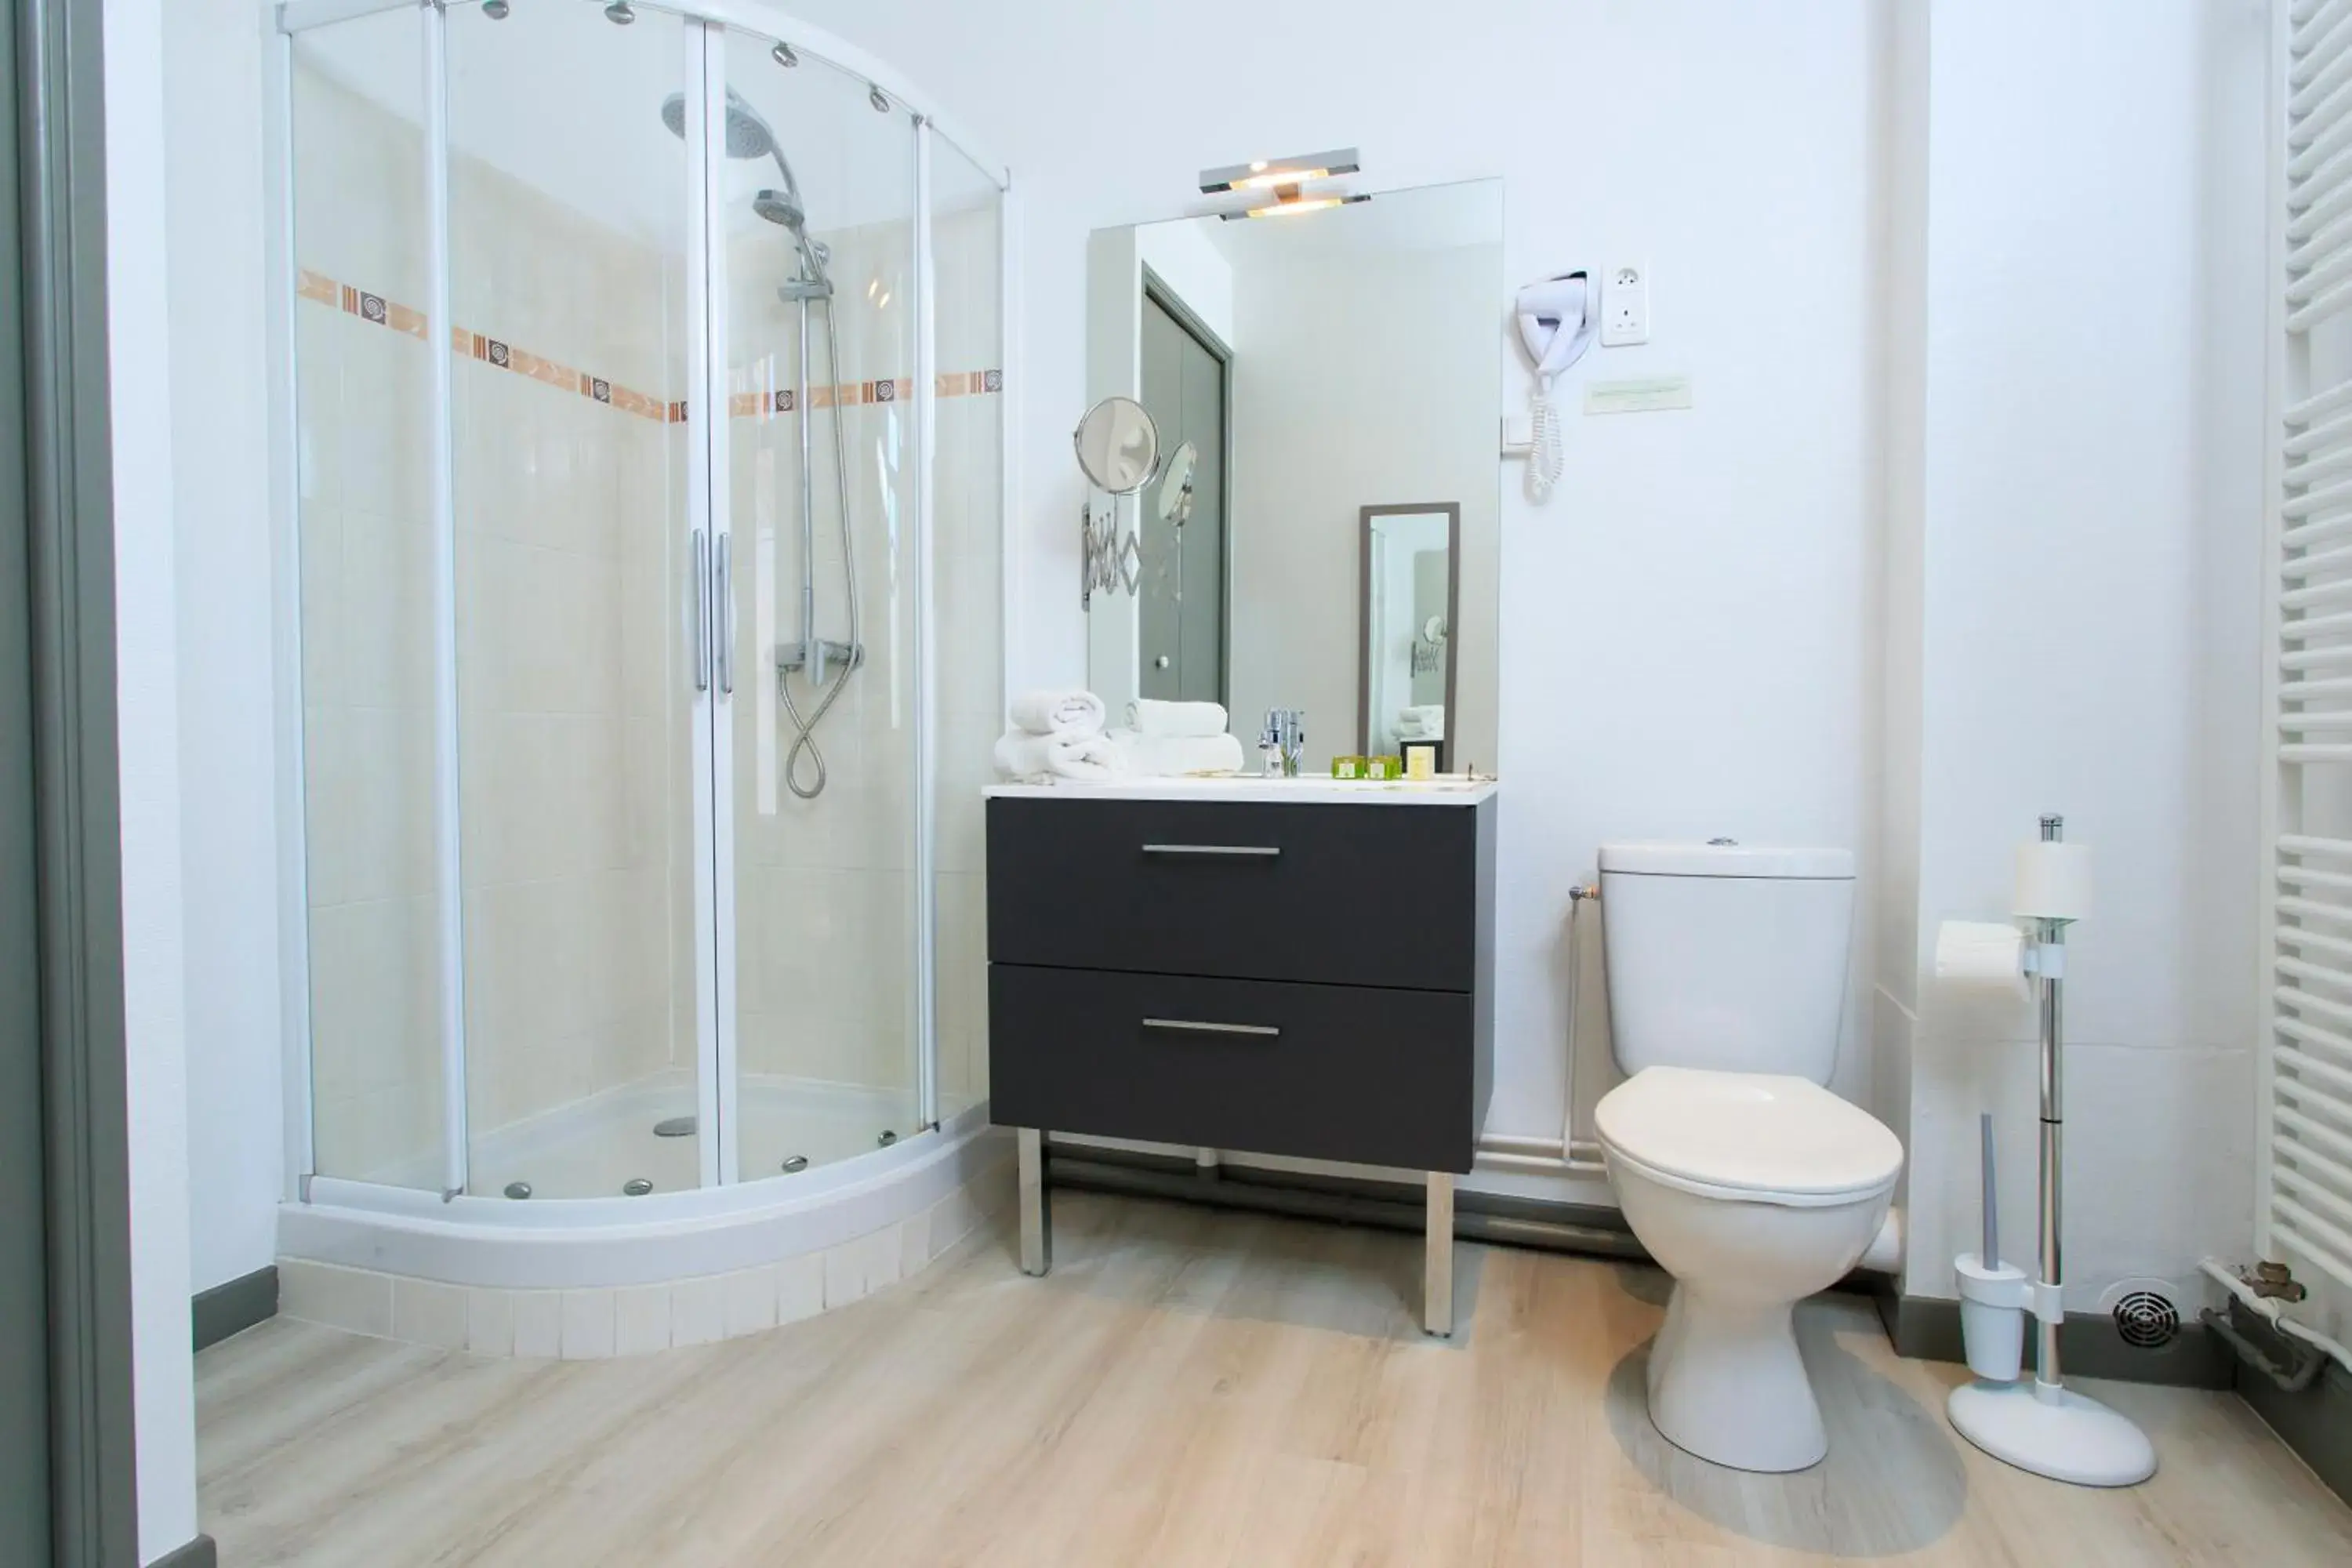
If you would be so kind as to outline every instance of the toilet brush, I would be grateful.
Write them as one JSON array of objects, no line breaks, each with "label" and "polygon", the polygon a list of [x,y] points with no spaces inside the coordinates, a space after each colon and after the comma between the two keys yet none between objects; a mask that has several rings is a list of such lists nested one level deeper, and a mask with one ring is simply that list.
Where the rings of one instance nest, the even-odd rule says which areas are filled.
[{"label": "toilet brush", "polygon": [[[2031,1282],[1998,1261],[1990,1118],[1981,1123],[1984,1150],[1984,1253],[1958,1260],[1969,1363],[1979,1379],[1953,1391],[1947,1410],[1954,1427],[1978,1447],[2019,1468],[2073,1484],[2105,1487],[2136,1485],[2155,1471],[2153,1446],[2137,1426],[2109,1407],[2063,1386],[2059,1333],[2063,1321],[2061,1243],[2063,1152],[2063,994],[2065,927],[2087,912],[2090,878],[2086,849],[2063,843],[2063,819],[2044,816],[2039,842],[2019,847],[2013,913],[2029,923],[2023,961],[2039,995],[2041,1066],[2039,1277]],[[2036,1363],[2030,1385],[2018,1377],[2023,1314],[2029,1304],[2036,1323]]]}]

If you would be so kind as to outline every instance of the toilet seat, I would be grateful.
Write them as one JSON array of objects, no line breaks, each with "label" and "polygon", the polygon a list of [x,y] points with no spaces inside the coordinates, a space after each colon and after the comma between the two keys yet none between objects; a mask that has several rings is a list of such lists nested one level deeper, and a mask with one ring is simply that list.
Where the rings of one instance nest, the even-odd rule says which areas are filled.
[{"label": "toilet seat", "polygon": [[1803,1078],[1661,1066],[1644,1069],[1604,1096],[1596,1108],[1597,1129],[1606,1153],[1664,1186],[1720,1200],[1807,1207],[1838,1205],[1871,1198],[1892,1187],[1902,1167],[1903,1150],[1894,1132],[1865,1111]]}]

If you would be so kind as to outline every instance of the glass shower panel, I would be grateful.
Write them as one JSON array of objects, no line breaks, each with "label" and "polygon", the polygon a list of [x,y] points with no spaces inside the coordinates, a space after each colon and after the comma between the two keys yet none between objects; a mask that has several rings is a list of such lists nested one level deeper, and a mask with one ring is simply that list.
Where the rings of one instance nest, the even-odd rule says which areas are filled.
[{"label": "glass shower panel", "polygon": [[720,712],[731,753],[733,810],[719,844],[734,872],[732,945],[736,962],[737,1171],[749,1181],[867,1152],[919,1128],[915,748],[919,607],[914,574],[919,468],[912,418],[916,336],[914,124],[904,106],[876,100],[866,81],[805,55],[788,68],[767,38],[730,31],[725,51],[731,115],[717,243],[724,247],[728,462],[736,689]]},{"label": "glass shower panel", "polygon": [[410,8],[315,28],[292,39],[290,88],[303,742],[314,1169],[318,1174],[438,1191],[444,1181],[443,1053],[434,789],[436,758],[432,563],[430,331],[420,20]]},{"label": "glass shower panel", "polygon": [[931,134],[929,162],[937,403],[932,497],[933,539],[932,595],[937,629],[931,661],[938,736],[933,784],[938,1112],[942,1121],[987,1099],[987,1014],[982,788],[994,781],[990,750],[1003,724],[1003,194],[992,179],[944,137]]},{"label": "glass shower panel", "polygon": [[593,6],[523,5],[499,19],[475,6],[447,11],[447,117],[467,1021],[469,1189],[476,1194],[587,1198],[693,1187],[699,1182],[695,724],[688,447],[705,412],[689,389],[689,231],[696,213],[684,139],[699,29],[649,7],[624,28]]}]

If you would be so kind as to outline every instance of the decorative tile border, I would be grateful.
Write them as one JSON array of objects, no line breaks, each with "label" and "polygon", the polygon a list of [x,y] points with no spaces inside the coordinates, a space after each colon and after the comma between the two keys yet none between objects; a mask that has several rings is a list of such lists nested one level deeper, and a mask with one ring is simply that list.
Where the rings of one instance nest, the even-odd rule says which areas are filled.
[{"label": "decorative tile border", "polygon": [[650,1352],[759,1332],[828,1311],[913,1277],[989,1220],[1011,1208],[1016,1194],[1009,1162],[999,1162],[930,1205],[897,1222],[829,1247],[724,1274],[691,1277],[657,1284],[593,1289],[529,1289],[464,1287],[369,1269],[289,1258],[279,1261],[280,1314],[365,1334],[487,1356],[598,1359]]},{"label": "decorative tile border", "polygon": [[[681,423],[687,418],[687,402],[662,399],[513,346],[501,340],[458,326],[452,331],[452,348],[457,353],[563,390],[571,390],[625,413],[661,423]],[[298,272],[297,297],[325,304],[423,342],[429,336],[424,313],[304,268]],[[814,385],[807,389],[811,409],[896,403],[913,394],[913,378],[902,376],[854,383]],[[797,397],[793,388],[738,392],[730,397],[730,416],[765,420],[795,413]],[[940,373],[935,376],[935,396],[947,397],[1001,393],[1004,375],[1001,368],[978,371]]]},{"label": "decorative tile border", "polygon": [[469,332],[461,326],[453,330],[453,348],[459,353],[561,389],[573,390],[595,401],[656,422],[675,422],[684,418],[684,407],[626,387],[510,345],[479,332]]}]

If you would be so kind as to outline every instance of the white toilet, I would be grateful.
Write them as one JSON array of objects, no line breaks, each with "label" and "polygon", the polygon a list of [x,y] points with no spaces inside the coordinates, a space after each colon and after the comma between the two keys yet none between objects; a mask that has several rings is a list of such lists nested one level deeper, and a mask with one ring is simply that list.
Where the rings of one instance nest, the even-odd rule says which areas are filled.
[{"label": "white toilet", "polygon": [[1827,1435],[1792,1333],[1793,1304],[1841,1279],[1863,1255],[1885,1219],[1904,1155],[1896,1136],[1871,1115],[1823,1089],[1836,1060],[1845,984],[1853,880],[1852,856],[1839,849],[1751,848],[1722,841],[1706,845],[1604,845],[1599,858],[1614,1057],[1630,1078],[1601,1099],[1595,1114],[1607,1166],[1628,1224],[1676,1285],[1647,1368],[1650,1415],[1665,1438],[1704,1459],[1748,1471],[1804,1469],[1826,1455]]}]

